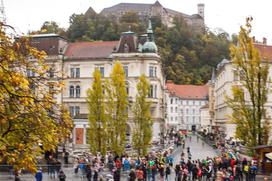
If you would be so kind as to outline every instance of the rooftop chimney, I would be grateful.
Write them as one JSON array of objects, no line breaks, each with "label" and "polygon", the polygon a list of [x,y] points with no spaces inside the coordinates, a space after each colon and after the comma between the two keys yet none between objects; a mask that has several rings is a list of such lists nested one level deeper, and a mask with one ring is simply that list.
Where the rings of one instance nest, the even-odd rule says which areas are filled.
[{"label": "rooftop chimney", "polygon": [[264,36],[263,38],[263,44],[266,45],[267,44],[267,40]]}]

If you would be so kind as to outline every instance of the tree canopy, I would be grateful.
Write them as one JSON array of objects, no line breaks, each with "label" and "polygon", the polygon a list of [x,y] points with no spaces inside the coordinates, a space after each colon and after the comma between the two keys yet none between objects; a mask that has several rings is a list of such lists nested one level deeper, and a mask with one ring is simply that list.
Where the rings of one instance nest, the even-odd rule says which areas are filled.
[{"label": "tree canopy", "polygon": [[268,60],[263,60],[260,56],[258,49],[254,47],[252,37],[249,36],[252,30],[251,23],[252,19],[247,17],[246,25],[240,28],[240,32],[238,38],[238,45],[232,45],[230,49],[231,51],[231,58],[233,65],[236,70],[236,73],[240,78],[241,85],[236,85],[232,87],[232,96],[226,97],[228,105],[232,108],[233,112],[231,116],[231,121],[237,125],[236,130],[236,137],[244,141],[248,147],[252,147],[258,145],[266,145],[268,141],[269,133],[271,129],[266,111],[265,105],[267,101],[267,94],[270,90],[269,91],[268,81],[269,65]]},{"label": "tree canopy", "polygon": [[148,81],[144,75],[141,75],[139,81],[137,85],[137,91],[136,100],[133,106],[133,112],[134,118],[133,120],[134,126],[132,138],[132,144],[134,149],[138,151],[138,156],[144,156],[147,154],[149,146],[151,142],[152,136],[152,130],[153,122],[151,117],[150,108],[151,103],[147,100],[148,94],[150,90],[150,86]]},{"label": "tree canopy", "polygon": [[[14,166],[15,170],[26,169],[35,172],[36,169],[37,157],[46,151],[50,151],[55,150],[57,144],[65,138],[69,137],[73,125],[67,110],[61,105],[59,105],[53,97],[60,92],[62,85],[61,81],[50,81],[48,77],[48,66],[44,60],[45,53],[31,47],[27,37],[23,37],[17,38],[14,42],[14,33],[10,35],[6,34],[6,28],[2,23],[0,26],[0,37],[1,41],[0,52],[0,137],[0,161]],[[31,62],[28,58],[32,57]]]}]

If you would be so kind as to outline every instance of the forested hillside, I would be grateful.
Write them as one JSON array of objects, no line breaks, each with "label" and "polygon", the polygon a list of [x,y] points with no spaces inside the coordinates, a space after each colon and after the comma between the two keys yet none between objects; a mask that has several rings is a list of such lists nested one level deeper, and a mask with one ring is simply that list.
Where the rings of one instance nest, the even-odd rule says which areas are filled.
[{"label": "forested hillside", "polygon": [[[152,22],[155,35],[155,41],[159,48],[159,52],[161,56],[164,70],[167,79],[170,79],[179,84],[203,84],[210,80],[212,68],[216,66],[223,58],[229,58],[229,49],[230,39],[228,34],[222,31],[219,33],[210,32],[207,28],[204,33],[196,33],[189,27],[184,22],[182,18],[176,17],[174,23],[174,27],[168,28],[163,25],[158,17],[152,17]],[[91,8],[85,14],[73,14],[70,18],[70,27],[65,31],[54,22],[45,22],[41,29],[34,33],[58,33],[68,38],[69,41],[94,41],[101,40],[105,41],[118,40],[121,33],[130,29],[140,35],[145,33],[148,21],[146,20],[140,20],[136,13],[126,13],[118,22],[113,19],[103,17],[97,14]]]}]

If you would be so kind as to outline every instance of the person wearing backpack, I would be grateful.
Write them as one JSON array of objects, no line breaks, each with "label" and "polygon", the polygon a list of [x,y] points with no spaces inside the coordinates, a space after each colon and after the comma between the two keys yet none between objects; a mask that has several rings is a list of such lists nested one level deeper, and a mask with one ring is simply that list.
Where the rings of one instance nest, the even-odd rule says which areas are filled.
[{"label": "person wearing backpack", "polygon": [[59,181],[65,181],[66,180],[66,176],[62,170],[60,170],[59,174],[58,178],[59,176]]},{"label": "person wearing backpack", "polygon": [[142,169],[140,168],[138,168],[136,172],[136,176],[138,181],[144,181],[144,174]]},{"label": "person wearing backpack", "polygon": [[[199,166],[197,169],[197,176],[198,180],[202,180],[202,170]],[[205,169],[205,168],[204,167],[204,169]]]},{"label": "person wearing backpack", "polygon": [[169,177],[169,176],[171,173],[170,165],[168,164],[167,164],[165,172],[165,175],[166,181],[168,181]]},{"label": "person wearing backpack", "polygon": [[252,181],[256,181],[257,167],[255,164],[252,164],[249,168],[249,180]]},{"label": "person wearing backpack", "polygon": [[165,173],[164,169],[164,165],[162,164],[160,164],[158,169],[160,177],[160,180],[163,181],[164,179],[164,171]]},{"label": "person wearing backpack", "polygon": [[243,171],[245,175],[246,181],[249,181],[249,166],[247,163],[245,166],[244,164],[244,168]]},{"label": "person wearing backpack", "polygon": [[129,175],[129,179],[127,180],[131,181],[135,181],[136,179],[136,174],[134,170],[135,169],[131,169]]}]

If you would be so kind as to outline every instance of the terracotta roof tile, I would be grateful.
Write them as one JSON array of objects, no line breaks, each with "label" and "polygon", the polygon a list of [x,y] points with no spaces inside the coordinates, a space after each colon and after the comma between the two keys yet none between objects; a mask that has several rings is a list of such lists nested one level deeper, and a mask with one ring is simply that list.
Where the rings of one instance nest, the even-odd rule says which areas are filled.
[{"label": "terracotta roof tile", "polygon": [[264,59],[266,59],[272,61],[272,46],[270,45],[259,44],[255,43],[254,46],[259,50],[260,56]]},{"label": "terracotta roof tile", "polygon": [[65,56],[68,58],[80,59],[89,58],[107,58],[114,50],[118,45],[119,41],[99,41],[95,42],[79,42],[71,43],[69,44],[67,49],[65,52]]},{"label": "terracotta roof tile", "polygon": [[177,96],[184,99],[207,99],[208,95],[208,86],[206,85],[178,85],[170,82],[171,83],[167,82],[169,83],[166,83],[166,87],[170,94],[173,95]]}]

